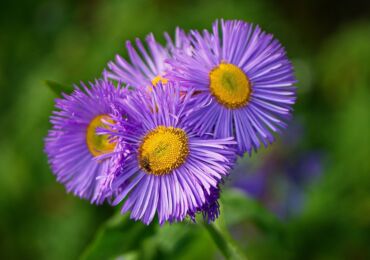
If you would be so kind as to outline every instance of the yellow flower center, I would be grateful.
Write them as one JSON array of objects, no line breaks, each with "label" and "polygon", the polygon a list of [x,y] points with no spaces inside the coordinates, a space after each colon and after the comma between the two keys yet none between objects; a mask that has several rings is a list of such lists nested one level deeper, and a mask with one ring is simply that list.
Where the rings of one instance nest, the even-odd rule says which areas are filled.
[{"label": "yellow flower center", "polygon": [[212,94],[216,99],[219,103],[230,109],[236,109],[245,106],[248,102],[251,92],[251,85],[249,80],[246,74],[238,67],[232,64],[222,63],[211,71],[209,75],[210,79],[210,90]]},{"label": "yellow flower center", "polygon": [[152,79],[152,85],[155,86],[160,82],[163,84],[166,84],[168,81],[169,80],[165,78],[160,75],[158,75]]},{"label": "yellow flower center", "polygon": [[161,84],[166,84],[168,81],[169,80],[165,78],[160,75],[157,75],[157,76],[153,78],[151,82],[153,84],[150,86],[148,86],[148,90],[150,94],[153,90],[153,87],[156,87],[159,82],[163,83]]},{"label": "yellow flower center", "polygon": [[171,127],[159,126],[151,131],[144,137],[139,149],[139,153],[138,157],[140,166],[143,170],[149,174],[160,175],[170,174],[169,173],[183,164],[188,156],[189,151],[187,135],[183,129]]},{"label": "yellow flower center", "polygon": [[116,144],[112,142],[109,141],[109,135],[97,135],[96,133],[96,129],[99,128],[104,128],[109,129],[109,126],[102,122],[102,119],[108,122],[113,122],[113,120],[107,115],[98,115],[90,122],[87,128],[86,139],[87,145],[90,152],[93,156],[98,156],[107,153],[112,152],[114,149]]}]

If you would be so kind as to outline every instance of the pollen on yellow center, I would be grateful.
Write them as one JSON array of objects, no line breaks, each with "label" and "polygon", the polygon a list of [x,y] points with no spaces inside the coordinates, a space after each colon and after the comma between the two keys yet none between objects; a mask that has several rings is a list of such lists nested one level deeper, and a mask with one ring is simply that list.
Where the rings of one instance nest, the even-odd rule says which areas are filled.
[{"label": "pollen on yellow center", "polygon": [[212,94],[216,99],[220,103],[226,107],[230,109],[236,109],[245,106],[248,102],[251,92],[251,85],[249,80],[247,76],[240,68],[235,65],[227,63],[222,63],[211,71],[209,75],[210,79],[210,90]]},{"label": "pollen on yellow center", "polygon": [[107,153],[112,152],[114,149],[116,144],[112,142],[109,141],[109,136],[107,135],[100,135],[96,134],[97,127],[98,128],[105,128],[109,129],[109,126],[102,121],[103,120],[110,123],[113,122],[111,118],[107,115],[98,115],[90,122],[87,128],[86,136],[86,140],[87,146],[90,152],[93,156],[98,156]]},{"label": "pollen on yellow center", "polygon": [[151,82],[153,84],[150,86],[148,86],[148,91],[151,92],[153,91],[153,87],[156,87],[158,83],[166,84],[168,81],[169,80],[165,78],[160,75],[157,75],[157,76],[153,78]]},{"label": "pollen on yellow center", "polygon": [[152,85],[155,86],[160,82],[163,84],[166,84],[168,81],[169,80],[165,78],[160,75],[158,75],[152,79]]},{"label": "pollen on yellow center", "polygon": [[188,138],[184,130],[172,127],[159,126],[151,131],[144,137],[140,146],[138,158],[140,166],[143,170],[149,174],[160,175],[170,174],[168,173],[182,165],[185,161],[189,153]]}]

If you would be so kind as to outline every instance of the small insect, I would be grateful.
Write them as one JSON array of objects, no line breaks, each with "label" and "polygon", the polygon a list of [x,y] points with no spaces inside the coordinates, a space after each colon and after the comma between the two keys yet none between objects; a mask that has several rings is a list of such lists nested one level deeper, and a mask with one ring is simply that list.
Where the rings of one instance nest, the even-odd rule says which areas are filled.
[{"label": "small insect", "polygon": [[140,164],[143,169],[148,172],[151,172],[150,163],[149,158],[147,156],[143,156],[141,159]]}]

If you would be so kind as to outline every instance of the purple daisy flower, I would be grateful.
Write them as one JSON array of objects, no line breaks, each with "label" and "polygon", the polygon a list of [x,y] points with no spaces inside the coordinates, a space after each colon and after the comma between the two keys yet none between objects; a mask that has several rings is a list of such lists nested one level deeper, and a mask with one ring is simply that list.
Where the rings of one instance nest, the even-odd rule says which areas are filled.
[{"label": "purple daisy flower", "polygon": [[102,203],[105,197],[102,193],[102,189],[104,182],[104,176],[108,173],[110,160],[102,158],[105,154],[110,153],[115,150],[116,142],[107,135],[97,135],[96,130],[100,128],[109,128],[113,122],[109,115],[112,111],[111,105],[118,100],[125,97],[126,90],[118,86],[117,88],[110,82],[96,79],[95,83],[90,83],[91,89],[81,82],[82,90],[76,86],[74,92],[70,95],[63,94],[64,97],[56,100],[56,109],[51,117],[52,128],[49,132],[45,140],[45,151],[48,156],[48,160],[51,167],[59,182],[65,184],[67,191],[72,192],[79,197],[87,199],[94,203]]},{"label": "purple daisy flower", "polygon": [[[223,177],[227,175],[236,158],[233,138],[214,139],[199,135],[186,125],[193,119],[187,114],[191,109],[189,101],[193,95],[192,90],[181,96],[179,88],[170,83],[164,85],[160,82],[153,90],[151,94],[136,92],[120,103],[116,113],[111,116],[116,123],[111,133],[131,147],[130,152],[115,175],[111,187],[113,191],[118,191],[113,204],[116,205],[125,200],[121,213],[131,211],[131,218],[149,224],[157,213],[160,225],[166,222],[182,221],[187,215],[191,217],[201,211],[210,222],[218,216],[218,187]],[[123,128],[124,132],[119,130]]]},{"label": "purple daisy flower", "polygon": [[198,93],[195,97],[199,103],[207,104],[204,106],[200,106],[192,118],[193,127],[201,133],[213,133],[218,138],[234,136],[238,144],[239,153],[249,152],[258,149],[262,143],[266,146],[274,141],[273,132],[278,132],[287,126],[285,122],[291,117],[292,107],[296,100],[295,89],[293,85],[296,81],[291,63],[288,59],[282,45],[270,34],[265,33],[258,27],[242,21],[221,21],[221,29],[217,20],[213,25],[213,34],[205,30],[203,35],[196,31],[191,31],[191,42],[194,47],[192,55],[184,55],[176,52],[174,59],[168,61],[173,68],[164,76],[170,80],[179,81],[182,86],[192,87]]},{"label": "purple daisy flower", "polygon": [[168,33],[164,34],[167,42],[166,47],[163,46],[156,41],[153,34],[149,34],[146,38],[146,42],[149,52],[149,54],[141,40],[137,38],[136,41],[137,51],[129,40],[126,42],[126,46],[130,60],[130,62],[127,61],[119,55],[116,55],[115,62],[112,61],[108,63],[108,70],[104,72],[104,77],[121,82],[125,83],[137,89],[150,88],[153,84],[154,86],[159,82],[166,83],[168,80],[163,76],[169,67],[165,62],[165,60],[171,57],[176,53],[181,53],[190,54],[190,42],[187,36],[183,30],[179,28],[176,28],[175,39],[173,42]]}]

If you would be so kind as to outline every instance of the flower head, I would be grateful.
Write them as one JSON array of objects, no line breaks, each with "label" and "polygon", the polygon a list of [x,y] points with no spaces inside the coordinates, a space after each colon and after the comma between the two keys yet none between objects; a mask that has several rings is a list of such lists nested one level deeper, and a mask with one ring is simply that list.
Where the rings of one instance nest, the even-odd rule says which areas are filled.
[{"label": "flower head", "polygon": [[104,197],[102,188],[104,183],[104,176],[108,173],[110,160],[102,158],[107,154],[112,153],[116,148],[116,141],[111,138],[107,135],[101,135],[97,134],[97,129],[104,128],[109,128],[113,122],[109,114],[112,113],[112,104],[125,97],[125,90],[119,86],[117,88],[109,81],[98,80],[93,83],[90,83],[91,89],[81,82],[82,90],[76,86],[74,92],[70,95],[63,94],[64,97],[56,100],[56,109],[51,117],[52,128],[49,132],[45,140],[45,150],[47,154],[50,165],[59,182],[65,184],[67,190],[82,198],[88,199],[95,203],[101,203]]},{"label": "flower head", "polygon": [[164,76],[168,69],[168,64],[165,63],[166,59],[171,58],[176,53],[189,53],[190,49],[190,42],[184,31],[177,27],[174,42],[166,32],[165,36],[167,43],[165,47],[157,42],[153,34],[149,34],[146,38],[146,47],[139,38],[136,39],[136,50],[130,41],[126,41],[126,46],[130,60],[130,62],[127,61],[119,55],[116,55],[115,61],[108,62],[108,69],[104,74],[105,77],[121,82],[125,83],[137,89],[149,88],[153,85],[155,86],[160,82],[165,84],[168,80]]},{"label": "flower head", "polygon": [[[160,83],[153,90],[151,94],[136,92],[119,104],[120,109],[112,117],[116,124],[112,133],[120,138],[125,143],[131,147],[125,161],[115,175],[112,185],[112,190],[119,190],[113,204],[117,204],[124,200],[122,214],[131,210],[131,218],[149,224],[157,213],[160,223],[177,221],[181,221],[187,216],[193,217],[196,212],[203,212],[209,220],[214,220],[218,215],[218,186],[233,164],[235,159],[235,143],[232,138],[214,139],[200,135],[187,126],[192,119],[190,112],[194,104],[189,102],[193,94],[191,90],[184,95],[180,95],[179,88],[172,83],[164,85]],[[125,132],[119,131],[124,126]],[[125,113],[119,112],[121,108]]]},{"label": "flower head", "polygon": [[173,68],[164,76],[169,79],[180,82],[181,86],[187,86],[193,88],[198,93],[195,97],[199,103],[207,104],[200,107],[193,117],[192,126],[201,133],[213,133],[217,139],[234,136],[238,144],[239,153],[250,152],[258,149],[262,143],[266,146],[275,140],[272,132],[277,132],[286,127],[285,121],[291,117],[292,106],[295,102],[295,89],[293,85],[296,81],[293,72],[293,67],[287,57],[284,49],[281,45],[271,34],[267,34],[258,27],[241,21],[221,21],[221,29],[217,20],[214,24],[212,34],[206,31],[203,35],[196,31],[191,32],[191,42],[194,47],[192,55],[185,55],[181,53],[176,53],[174,59],[168,60]]}]

